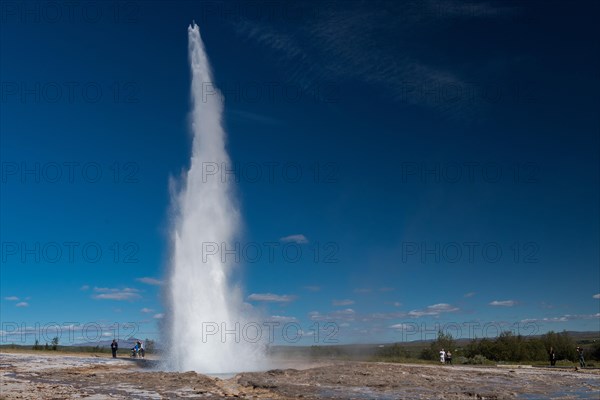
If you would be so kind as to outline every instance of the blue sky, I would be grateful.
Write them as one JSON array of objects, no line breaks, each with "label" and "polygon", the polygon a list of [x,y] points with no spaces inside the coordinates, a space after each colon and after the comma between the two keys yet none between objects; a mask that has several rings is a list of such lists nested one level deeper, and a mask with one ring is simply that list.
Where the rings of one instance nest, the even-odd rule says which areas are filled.
[{"label": "blue sky", "polygon": [[247,303],[275,322],[296,324],[303,332],[301,344],[323,343],[324,337],[313,332],[338,327],[332,338],[342,343],[427,339],[440,327],[459,337],[494,335],[499,328],[528,334],[556,330],[600,330],[599,221],[599,92],[598,5],[594,2],[463,2],[459,1],[286,3],[262,2],[128,2],[116,3],[3,2],[0,44],[1,104],[1,313],[3,342],[30,342],[40,333],[72,330],[74,341],[100,336],[111,337],[115,326],[136,336],[158,338],[169,255],[170,183],[189,165],[191,137],[188,125],[190,76],[187,55],[187,26],[193,19],[199,24],[216,80],[225,98],[224,123],[235,176],[237,196],[244,226],[233,254],[234,280],[241,288]]}]

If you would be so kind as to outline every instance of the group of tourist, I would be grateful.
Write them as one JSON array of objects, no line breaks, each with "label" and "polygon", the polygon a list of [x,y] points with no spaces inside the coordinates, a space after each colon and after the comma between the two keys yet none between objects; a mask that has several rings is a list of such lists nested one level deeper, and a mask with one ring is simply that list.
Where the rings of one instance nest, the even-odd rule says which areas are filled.
[{"label": "group of tourist", "polygon": [[[131,357],[136,358],[140,358],[144,359],[145,357],[145,349],[143,341],[137,340],[133,348],[131,348]],[[112,357],[117,359],[118,343],[114,338],[111,344]]]},{"label": "group of tourist", "polygon": [[447,364],[452,365],[452,354],[450,350],[446,351],[443,349],[441,349],[440,353],[439,351],[440,357],[440,362],[443,364]]}]

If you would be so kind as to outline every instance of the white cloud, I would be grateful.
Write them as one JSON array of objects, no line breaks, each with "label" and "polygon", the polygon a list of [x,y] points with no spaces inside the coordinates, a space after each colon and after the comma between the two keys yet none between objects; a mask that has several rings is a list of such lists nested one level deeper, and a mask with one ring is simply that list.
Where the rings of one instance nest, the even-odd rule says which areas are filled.
[{"label": "white cloud", "polygon": [[405,331],[415,332],[418,328],[419,327],[415,325],[417,324],[410,324],[400,323],[398,324],[397,324],[390,326],[390,328]]},{"label": "white cloud", "polygon": [[296,296],[286,295],[278,295],[269,293],[260,294],[254,293],[248,296],[248,300],[254,301],[275,302],[285,303],[294,301],[296,298]]},{"label": "white cloud", "polygon": [[278,322],[285,323],[292,322],[296,322],[298,321],[297,318],[293,317],[285,316],[273,315],[267,320],[270,322]]},{"label": "white cloud", "polygon": [[96,294],[91,297],[95,299],[106,300],[115,300],[119,301],[128,300],[132,300],[140,298],[139,290],[131,288],[118,289],[114,288],[100,288],[96,287],[93,289]]},{"label": "white cloud", "polygon": [[393,305],[395,307],[400,307],[402,304],[399,302],[394,302]]},{"label": "white cloud", "polygon": [[364,322],[371,322],[381,320],[392,319],[403,318],[407,316],[408,315],[404,312],[392,312],[388,313],[376,312],[377,313],[373,313],[365,315],[360,317],[360,320]]},{"label": "white cloud", "polygon": [[300,244],[304,244],[308,243],[308,239],[302,234],[295,234],[287,236],[278,239],[282,242],[292,242]]},{"label": "white cloud", "polygon": [[513,300],[505,300],[501,301],[495,300],[489,303],[490,306],[512,307],[518,304],[519,303]]},{"label": "white cloud", "polygon": [[8,301],[18,301],[19,299],[19,297],[15,296],[10,296],[3,298]]},{"label": "white cloud", "polygon": [[425,309],[421,309],[413,310],[408,313],[408,316],[418,318],[424,316],[435,316],[439,315],[443,313],[455,312],[459,310],[458,308],[446,303],[439,303],[426,307]]},{"label": "white cloud", "polygon": [[164,318],[164,314],[162,313],[157,313],[159,314],[156,314],[152,317],[155,319],[160,319]]},{"label": "white cloud", "polygon": [[140,312],[145,313],[150,313],[154,311],[153,309],[147,308],[142,308],[140,311]]},{"label": "white cloud", "polygon": [[81,292],[82,291],[86,291],[90,289],[90,286],[88,285],[84,285],[80,287]]},{"label": "white cloud", "polygon": [[163,281],[154,278],[148,277],[141,277],[143,278],[138,278],[135,280],[145,284],[151,285],[158,286],[163,284]]},{"label": "white cloud", "polygon": [[333,306],[346,306],[351,305],[355,303],[353,300],[349,299],[344,299],[342,300],[333,300],[332,303]]},{"label": "white cloud", "polygon": [[15,305],[17,307],[27,307],[30,305],[26,302],[20,302]]},{"label": "white cloud", "polygon": [[596,294],[592,296],[594,299],[600,299],[600,293],[598,294]]},{"label": "white cloud", "polygon": [[476,294],[476,292],[471,292],[464,294],[465,299],[466,298],[469,298],[475,296]]}]

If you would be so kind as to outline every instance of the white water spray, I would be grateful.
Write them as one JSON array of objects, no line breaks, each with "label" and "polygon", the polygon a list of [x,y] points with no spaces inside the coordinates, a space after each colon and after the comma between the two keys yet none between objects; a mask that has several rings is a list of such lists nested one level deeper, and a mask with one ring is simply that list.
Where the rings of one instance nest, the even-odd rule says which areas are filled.
[{"label": "white water spray", "polygon": [[[182,189],[173,198],[176,214],[171,238],[173,249],[171,262],[170,293],[169,338],[167,351],[173,368],[180,371],[194,370],[205,373],[225,373],[261,369],[263,354],[261,343],[254,343],[254,330],[250,341],[243,328],[256,324],[243,311],[243,302],[237,289],[233,287],[228,276],[234,266],[222,262],[220,255],[202,256],[203,246],[209,243],[231,248],[240,224],[240,215],[234,201],[232,186],[228,181],[220,179],[220,174],[206,176],[206,165],[231,165],[225,146],[225,132],[222,126],[223,103],[213,84],[212,74],[198,26],[194,24],[188,27],[189,55],[192,74],[191,92],[192,96],[191,126],[193,133],[193,143],[190,169],[185,176]],[[210,96],[204,91],[210,85]]]}]

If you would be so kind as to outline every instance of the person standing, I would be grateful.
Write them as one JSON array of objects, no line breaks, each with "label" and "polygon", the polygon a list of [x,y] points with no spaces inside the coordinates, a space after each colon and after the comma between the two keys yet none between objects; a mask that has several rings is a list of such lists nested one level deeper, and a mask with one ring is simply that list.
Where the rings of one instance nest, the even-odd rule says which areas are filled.
[{"label": "person standing", "polygon": [[553,347],[550,347],[549,354],[549,358],[550,364],[551,366],[555,366],[556,362],[556,355],[554,350]]},{"label": "person standing", "polygon": [[138,341],[139,348],[139,352],[140,354],[142,359],[146,358],[145,357],[145,351],[144,342],[142,341]]},{"label": "person standing", "polygon": [[118,343],[117,342],[114,338],[111,344],[112,357],[115,358],[117,358]]},{"label": "person standing", "polygon": [[439,353],[440,355],[440,361],[443,365],[445,362],[445,360],[446,354],[443,348]]},{"label": "person standing", "polygon": [[581,368],[585,368],[586,366],[584,358],[584,349],[580,347],[577,347],[577,351],[578,353],[580,366]]},{"label": "person standing", "polygon": [[447,364],[452,365],[452,354],[450,350],[448,350],[445,355],[445,360]]},{"label": "person standing", "polygon": [[136,341],[134,347],[131,349],[132,353],[131,357],[136,358],[138,358],[139,352],[139,341]]}]

